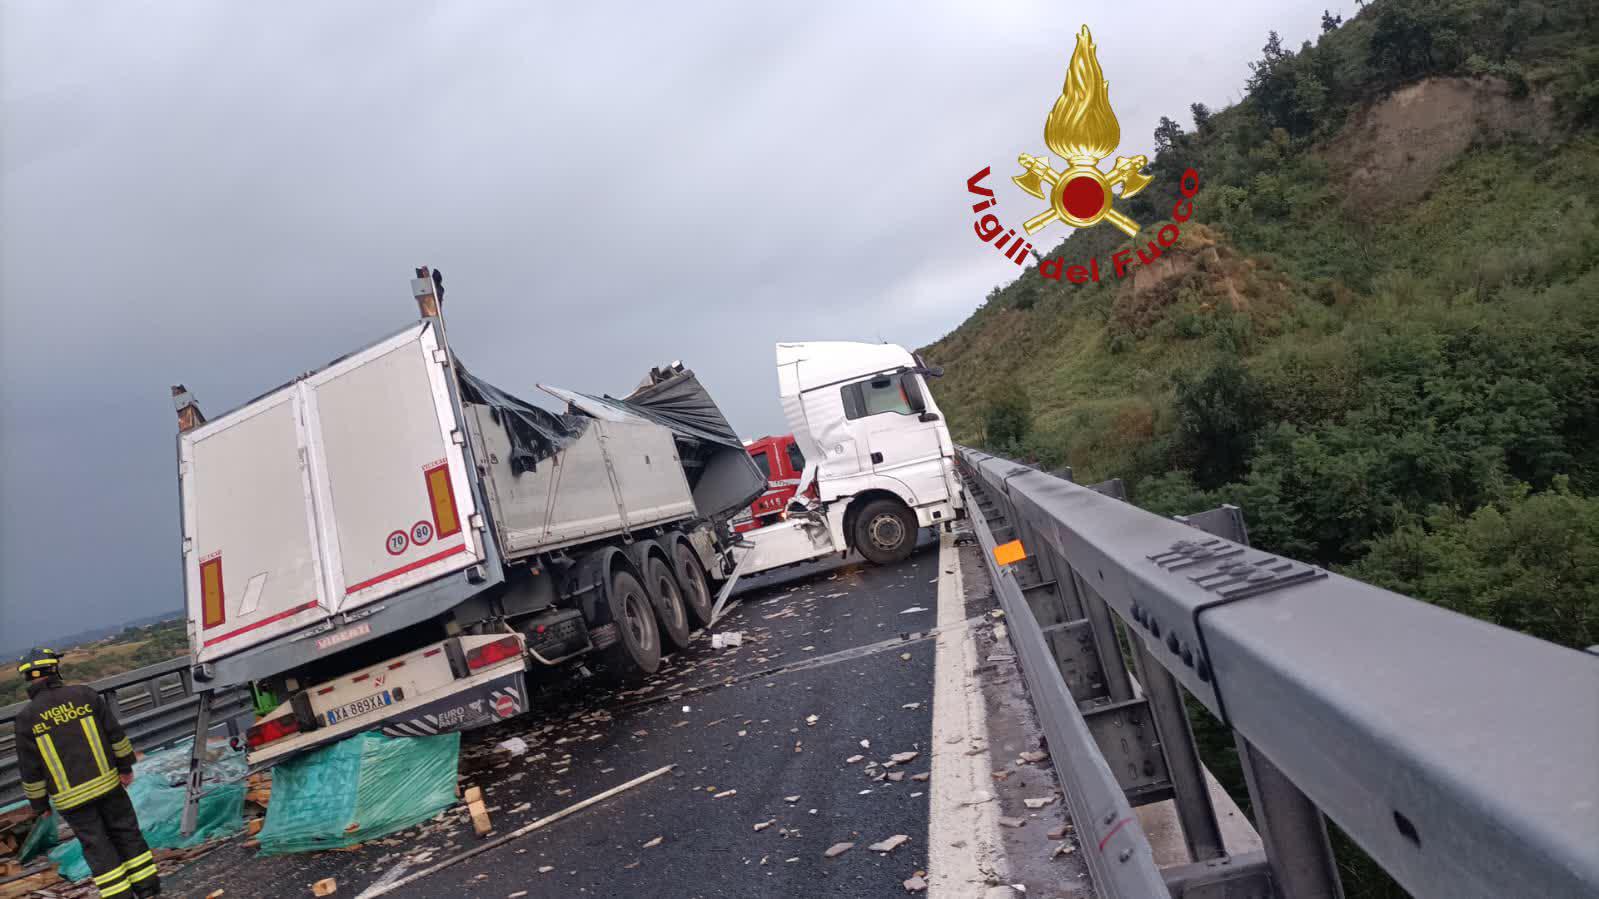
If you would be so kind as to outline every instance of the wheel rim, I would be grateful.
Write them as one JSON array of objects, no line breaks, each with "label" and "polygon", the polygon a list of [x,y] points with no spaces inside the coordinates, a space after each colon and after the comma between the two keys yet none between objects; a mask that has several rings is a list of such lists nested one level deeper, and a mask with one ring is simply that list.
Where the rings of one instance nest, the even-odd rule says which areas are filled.
[{"label": "wheel rim", "polygon": [[678,554],[678,561],[679,575],[685,588],[690,595],[688,599],[696,609],[709,611],[709,601],[708,592],[703,579],[692,561],[685,558],[681,548]]},{"label": "wheel rim", "polygon": [[658,579],[658,592],[667,602],[667,609],[671,627],[675,630],[686,628],[687,624],[684,603],[675,583],[670,576],[663,576]]},{"label": "wheel rim", "polygon": [[655,631],[648,602],[638,594],[630,591],[623,602],[625,623],[634,640],[635,644],[641,652],[650,652],[654,649]]},{"label": "wheel rim", "polygon": [[888,513],[883,513],[873,517],[868,526],[868,532],[869,538],[875,547],[882,550],[894,550],[903,542],[905,532],[904,527],[898,516]]}]

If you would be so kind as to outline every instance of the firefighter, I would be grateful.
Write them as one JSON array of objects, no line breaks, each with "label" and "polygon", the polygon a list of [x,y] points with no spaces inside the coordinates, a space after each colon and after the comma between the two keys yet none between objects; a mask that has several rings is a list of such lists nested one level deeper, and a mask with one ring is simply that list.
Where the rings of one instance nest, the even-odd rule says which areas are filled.
[{"label": "firefighter", "polygon": [[134,750],[109,704],[90,686],[65,684],[60,677],[60,655],[49,649],[33,649],[19,662],[18,671],[25,680],[29,701],[15,719],[15,745],[24,793],[41,819],[50,814],[52,803],[77,835],[100,897],[160,894],[156,863],[140,829],[135,810],[125,788],[133,779]]}]

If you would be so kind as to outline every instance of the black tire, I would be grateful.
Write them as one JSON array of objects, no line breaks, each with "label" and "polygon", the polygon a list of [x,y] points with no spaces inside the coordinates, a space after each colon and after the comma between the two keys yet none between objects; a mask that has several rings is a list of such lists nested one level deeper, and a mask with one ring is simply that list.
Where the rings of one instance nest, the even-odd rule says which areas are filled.
[{"label": "black tire", "polygon": [[690,617],[700,626],[708,626],[715,599],[697,555],[690,546],[683,542],[674,542],[671,547],[674,565],[684,602]]},{"label": "black tire", "polygon": [[618,641],[604,651],[605,667],[614,681],[630,682],[654,673],[659,667],[661,656],[661,639],[652,604],[647,592],[636,576],[625,570],[619,570],[611,576],[609,602],[612,621],[617,625]]},{"label": "black tire", "polygon": [[896,563],[907,559],[915,549],[919,533],[916,516],[899,500],[882,498],[869,501],[855,518],[853,540],[855,547],[867,560],[880,565]]},{"label": "black tire", "polygon": [[658,557],[652,556],[647,560],[645,570],[646,582],[656,613],[660,631],[668,648],[675,650],[688,646],[690,634],[690,623],[678,580],[671,567]]}]

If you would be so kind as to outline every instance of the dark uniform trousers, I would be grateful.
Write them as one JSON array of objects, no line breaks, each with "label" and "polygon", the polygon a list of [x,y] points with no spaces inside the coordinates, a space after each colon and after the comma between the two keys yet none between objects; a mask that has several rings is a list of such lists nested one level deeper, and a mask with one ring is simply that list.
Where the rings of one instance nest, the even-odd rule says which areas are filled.
[{"label": "dark uniform trousers", "polygon": [[156,863],[142,835],[132,803],[125,789],[119,786],[103,796],[59,813],[77,834],[101,897],[126,896],[150,896],[160,892]]}]

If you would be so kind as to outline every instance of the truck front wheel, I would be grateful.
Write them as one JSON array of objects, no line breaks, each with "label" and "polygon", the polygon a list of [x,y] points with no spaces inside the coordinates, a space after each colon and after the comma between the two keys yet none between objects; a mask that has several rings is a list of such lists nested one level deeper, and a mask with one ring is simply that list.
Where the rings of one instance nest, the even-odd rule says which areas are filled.
[{"label": "truck front wheel", "polygon": [[609,604],[612,620],[618,627],[618,641],[603,652],[606,666],[613,679],[626,682],[639,679],[657,671],[661,656],[661,642],[654,611],[646,590],[634,575],[623,569],[612,574]]},{"label": "truck front wheel", "polygon": [[910,556],[915,547],[919,531],[915,514],[899,500],[882,498],[869,501],[856,518],[853,539],[854,544],[863,557],[876,564],[890,564],[902,561]]}]

